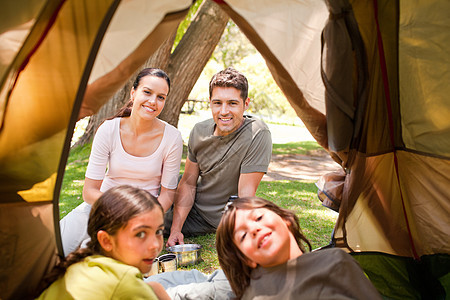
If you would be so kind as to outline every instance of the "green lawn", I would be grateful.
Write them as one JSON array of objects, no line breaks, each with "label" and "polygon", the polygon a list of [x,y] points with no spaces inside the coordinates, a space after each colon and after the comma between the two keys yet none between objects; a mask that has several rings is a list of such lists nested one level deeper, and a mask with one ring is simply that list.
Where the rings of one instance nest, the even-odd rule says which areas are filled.
[{"label": "green lawn", "polygon": [[[336,213],[322,206],[316,195],[317,193],[317,188],[313,182],[303,181],[291,181],[284,180],[280,181],[262,181],[258,189],[257,195],[273,202],[285,208],[293,210],[299,218],[301,227],[315,249],[329,243],[332,231],[337,217]],[[81,195],[84,180],[84,176],[90,151],[90,145],[72,149],[67,163],[65,175],[62,185],[60,200],[60,218],[64,216],[83,201]],[[194,266],[182,267],[179,269],[190,269],[195,268],[205,273],[209,274],[219,268],[215,246],[215,234],[210,234],[193,238],[189,238],[185,239],[185,243],[196,243],[202,245],[202,249],[201,256],[204,261]],[[312,150],[321,148],[316,142],[295,142],[284,144],[273,144],[273,154],[304,154]],[[184,163],[185,155],[183,155],[182,172],[184,169]]]}]

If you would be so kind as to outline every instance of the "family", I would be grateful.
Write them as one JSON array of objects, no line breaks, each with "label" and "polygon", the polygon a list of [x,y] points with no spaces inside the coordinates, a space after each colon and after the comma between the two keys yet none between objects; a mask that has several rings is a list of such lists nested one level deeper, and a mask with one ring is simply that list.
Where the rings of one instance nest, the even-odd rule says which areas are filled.
[{"label": "family", "polygon": [[[181,133],[173,126],[157,118],[163,109],[171,88],[169,76],[161,69],[145,68],[137,75],[132,88],[129,102],[113,116],[100,125],[95,135],[85,177],[83,192],[84,202],[60,221],[61,234],[65,258],[45,280],[45,290],[39,295],[39,299],[122,299],[174,299],[160,279],[143,278],[162,249],[166,237],[166,246],[183,244],[186,237],[215,232],[218,257],[224,279],[227,298],[248,299],[381,299],[380,295],[370,282],[358,264],[350,255],[339,249],[328,249],[313,251],[307,239],[302,233],[295,214],[255,195],[263,175],[267,172],[272,152],[271,132],[263,121],[244,113],[250,105],[247,79],[242,73],[230,67],[214,75],[208,85],[212,118],[196,124],[190,132],[185,169],[181,179],[179,174],[183,147]],[[202,289],[197,289],[197,295],[187,295],[185,299],[202,298]],[[212,297],[206,293],[204,299]],[[228,201],[233,195],[236,200]]]}]

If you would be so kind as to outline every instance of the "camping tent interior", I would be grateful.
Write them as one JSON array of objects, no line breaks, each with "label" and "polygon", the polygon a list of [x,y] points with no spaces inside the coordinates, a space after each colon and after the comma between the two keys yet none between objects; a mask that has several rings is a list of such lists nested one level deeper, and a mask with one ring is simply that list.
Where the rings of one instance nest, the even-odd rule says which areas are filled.
[{"label": "camping tent interior", "polygon": [[[309,131],[342,167],[342,173],[328,174],[321,180],[319,196],[324,205],[340,212],[329,246],[344,248],[357,259],[382,295],[389,299],[449,298],[450,292],[450,222],[450,203],[447,191],[450,180],[450,83],[450,14],[450,2],[445,0],[358,0],[316,1],[225,0],[215,2],[224,9],[263,56],[275,80]],[[176,28],[192,4],[189,0],[148,1],[144,0],[15,0],[0,3],[0,69],[1,81],[0,104],[0,299],[30,299],[43,276],[49,272],[63,253],[59,233],[59,194],[74,128],[81,110],[92,112],[112,96]]]}]

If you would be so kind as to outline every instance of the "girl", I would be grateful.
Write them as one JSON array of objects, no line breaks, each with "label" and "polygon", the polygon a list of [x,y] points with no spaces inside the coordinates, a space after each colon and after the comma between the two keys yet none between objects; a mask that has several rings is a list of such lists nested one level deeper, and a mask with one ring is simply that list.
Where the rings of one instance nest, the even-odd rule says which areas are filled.
[{"label": "girl", "polygon": [[257,197],[239,198],[227,205],[216,234],[216,243],[219,262],[234,292],[238,299],[252,299],[256,297],[260,299],[381,299],[378,292],[366,277],[359,265],[351,256],[340,249],[335,248],[306,253],[304,243],[311,249],[311,245],[301,232],[297,216],[292,212],[279,207],[271,202]]},{"label": "girl", "polygon": [[119,299],[123,298],[134,299],[170,299],[161,285],[154,282],[144,283],[142,274],[149,272],[153,262],[163,248],[163,209],[156,199],[145,190],[124,185],[111,188],[100,196],[93,206],[90,215],[88,225],[88,231],[90,238],[86,248],[80,248],[66,257],[50,275],[47,282],[53,282],[37,299]]},{"label": "girl", "polygon": [[126,184],[142,188],[148,191],[157,198],[165,212],[172,205],[178,180],[181,160],[183,143],[180,131],[171,125],[157,118],[164,108],[166,99],[170,90],[170,80],[167,74],[162,70],[154,68],[145,68],[137,75],[130,93],[130,100],[117,114],[100,125],[93,140],[92,148],[85,176],[85,181],[83,189],[83,203],[62,219],[60,223],[63,246],[66,255],[76,249],[87,237],[86,226],[91,206],[103,192],[114,186]]}]

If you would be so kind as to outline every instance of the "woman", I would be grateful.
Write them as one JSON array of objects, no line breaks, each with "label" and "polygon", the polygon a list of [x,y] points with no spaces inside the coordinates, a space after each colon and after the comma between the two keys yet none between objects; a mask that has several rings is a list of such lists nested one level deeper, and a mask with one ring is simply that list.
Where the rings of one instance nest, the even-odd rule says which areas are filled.
[{"label": "woman", "polygon": [[100,125],[94,139],[85,178],[83,193],[84,202],[68,215],[60,221],[60,225],[64,252],[68,254],[77,248],[83,240],[87,239],[86,226],[91,205],[99,198],[102,193],[114,186],[126,184],[138,187],[146,190],[156,197],[165,211],[172,205],[178,180],[183,145],[181,134],[176,128],[157,118],[163,109],[170,90],[170,79],[164,71],[154,68],[145,68],[137,75],[130,93],[130,101],[117,114]]}]

